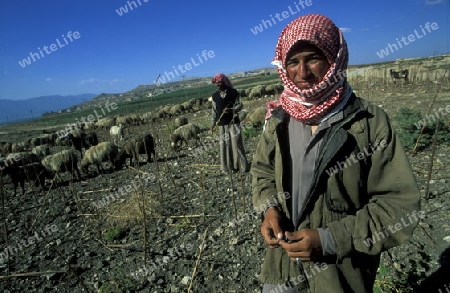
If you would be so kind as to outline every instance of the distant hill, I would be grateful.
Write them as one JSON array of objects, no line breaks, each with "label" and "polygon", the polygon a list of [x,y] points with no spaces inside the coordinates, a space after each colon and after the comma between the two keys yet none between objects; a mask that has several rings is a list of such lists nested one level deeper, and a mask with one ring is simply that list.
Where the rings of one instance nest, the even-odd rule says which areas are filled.
[{"label": "distant hill", "polygon": [[29,120],[33,118],[39,118],[43,114],[47,112],[55,112],[69,108],[94,98],[98,94],[81,94],[79,95],[64,96],[58,95],[37,97],[24,100],[16,100],[0,99],[0,124]]},{"label": "distant hill", "polygon": [[[39,118],[45,113],[57,112],[61,110],[85,110],[103,106],[107,102],[125,103],[153,96],[166,95],[182,91],[186,92],[209,85],[212,91],[214,87],[210,85],[211,79],[211,77],[192,77],[182,80],[157,84],[140,85],[126,92],[118,93],[84,94],[72,96],[45,96],[24,100],[10,100],[0,99],[0,124],[23,121]],[[450,54],[442,54],[444,55],[415,58],[406,58],[371,64],[353,65],[349,66],[347,75],[352,85],[359,86],[365,84],[370,87],[391,81],[389,69],[399,70],[409,69],[409,81],[413,83],[427,81],[439,83],[449,79],[450,61]],[[250,86],[247,79],[269,75],[277,75],[276,68],[267,67],[250,71],[239,72],[228,74],[234,84],[242,84],[243,79],[246,86]]]}]

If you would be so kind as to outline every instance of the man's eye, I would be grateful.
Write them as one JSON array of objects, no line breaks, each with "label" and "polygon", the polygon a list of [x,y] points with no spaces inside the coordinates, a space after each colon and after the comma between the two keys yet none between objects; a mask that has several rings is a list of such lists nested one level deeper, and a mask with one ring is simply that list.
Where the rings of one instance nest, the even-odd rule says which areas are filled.
[{"label": "man's eye", "polygon": [[294,66],[298,64],[298,61],[296,60],[288,60],[287,65],[288,66]]},{"label": "man's eye", "polygon": [[324,60],[324,57],[320,56],[311,56],[311,58],[307,61],[311,62],[315,62]]}]

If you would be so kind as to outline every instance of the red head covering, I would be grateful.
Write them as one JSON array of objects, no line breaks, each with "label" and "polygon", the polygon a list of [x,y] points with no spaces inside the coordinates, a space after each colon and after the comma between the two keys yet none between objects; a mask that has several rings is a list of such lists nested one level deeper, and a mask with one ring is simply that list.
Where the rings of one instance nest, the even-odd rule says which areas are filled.
[{"label": "red head covering", "polygon": [[[271,64],[278,66],[278,72],[285,85],[285,89],[280,96],[278,101],[268,103],[268,107],[272,108],[277,105],[281,104],[284,110],[295,119],[306,124],[317,124],[341,101],[349,97],[352,90],[346,79],[346,72],[348,61],[348,51],[346,43],[340,30],[332,21],[323,15],[315,14],[310,14],[298,18],[294,20],[285,27],[279,37],[275,53],[275,57]],[[313,88],[303,90],[296,86],[287,75],[286,68],[286,58],[293,46],[300,41],[305,41],[318,47],[324,54],[330,64],[330,68],[324,77],[322,81]]]},{"label": "red head covering", "polygon": [[230,81],[227,76],[222,73],[217,73],[212,79],[212,83],[215,84],[220,81],[221,82],[228,88],[233,88],[233,87]]}]

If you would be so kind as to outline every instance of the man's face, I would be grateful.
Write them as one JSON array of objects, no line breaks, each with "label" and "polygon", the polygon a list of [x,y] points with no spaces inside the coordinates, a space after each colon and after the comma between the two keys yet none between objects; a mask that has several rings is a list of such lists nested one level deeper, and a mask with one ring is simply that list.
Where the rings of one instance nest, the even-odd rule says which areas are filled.
[{"label": "man's face", "polygon": [[321,50],[315,46],[305,42],[301,42],[293,47],[287,57],[286,66],[288,76],[301,90],[311,88],[320,83],[330,67],[330,65],[327,59]]},{"label": "man's face", "polygon": [[218,89],[223,90],[225,89],[225,86],[223,82],[221,81],[219,81],[214,84],[216,85]]}]

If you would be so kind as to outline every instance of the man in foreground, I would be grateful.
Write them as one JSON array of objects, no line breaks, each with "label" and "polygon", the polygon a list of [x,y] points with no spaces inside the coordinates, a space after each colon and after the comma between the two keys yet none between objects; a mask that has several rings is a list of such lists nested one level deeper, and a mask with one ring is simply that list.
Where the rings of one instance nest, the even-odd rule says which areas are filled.
[{"label": "man in foreground", "polygon": [[288,24],[279,36],[274,62],[286,87],[277,101],[268,103],[269,109],[265,126],[252,163],[251,173],[254,206],[261,210],[263,219],[261,227],[262,236],[269,247],[266,252],[261,277],[264,284],[263,293],[276,292],[316,292],[325,293],[372,292],[381,252],[405,242],[411,235],[418,222],[420,195],[405,151],[385,112],[369,102],[356,97],[347,81],[348,49],[342,34],[333,22],[325,16],[313,14],[300,17]]}]

